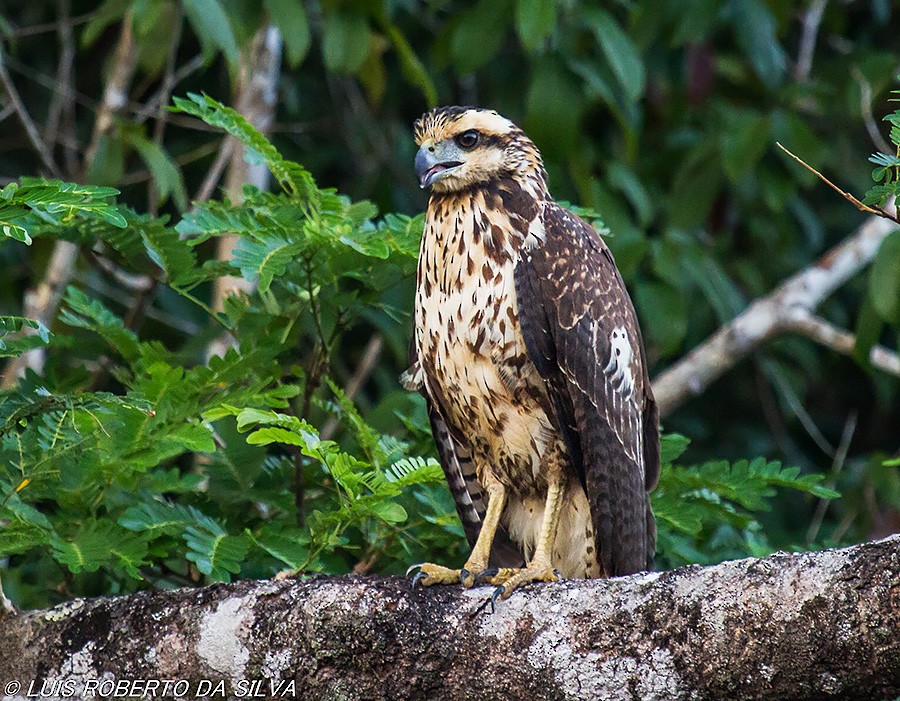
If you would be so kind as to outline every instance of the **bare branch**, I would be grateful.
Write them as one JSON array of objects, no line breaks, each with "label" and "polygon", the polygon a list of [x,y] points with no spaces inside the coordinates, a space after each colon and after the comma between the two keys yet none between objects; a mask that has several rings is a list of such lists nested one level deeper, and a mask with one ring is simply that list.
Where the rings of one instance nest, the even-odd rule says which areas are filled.
[{"label": "bare branch", "polygon": [[[60,16],[58,32],[60,48],[60,57],[58,62],[56,83],[54,87],[44,131],[44,141],[52,147],[58,140],[58,134],[63,121],[68,128],[73,120],[72,112],[73,102],[67,95],[68,89],[74,82],[75,43],[70,16],[70,0],[58,0],[58,12]],[[65,153],[67,165],[74,164],[72,150],[67,148]],[[69,175],[74,175],[74,170],[68,170]]]},{"label": "bare branch", "polygon": [[232,153],[235,149],[236,142],[233,139],[227,138],[222,139],[216,156],[194,198],[194,202],[205,202],[211,197],[224,171],[232,157]]},{"label": "bare branch", "polygon": [[87,251],[87,254],[92,263],[116,281],[119,285],[128,290],[139,293],[146,293],[152,289],[156,284],[152,277],[127,272],[102,255],[93,251]]},{"label": "bare branch", "polygon": [[[48,265],[40,284],[34,289],[27,291],[24,296],[23,313],[25,317],[39,321],[48,327],[55,315],[65,289],[72,275],[79,252],[78,246],[70,242],[61,240],[56,242]],[[4,370],[0,387],[7,388],[15,386],[19,378],[24,375],[26,369],[31,369],[39,373],[43,367],[45,356],[41,349],[34,349],[10,360]],[[37,333],[34,329],[25,326],[21,332],[27,335]]]},{"label": "bare branch", "polygon": [[95,114],[99,108],[96,100],[89,96],[76,90],[73,84],[61,86],[57,84],[55,76],[51,76],[20,61],[11,55],[6,55],[5,60],[10,70],[52,91],[59,90],[65,98]]},{"label": "bare branch", "polygon": [[[5,616],[0,631],[0,679],[21,681],[23,693],[29,680],[70,681],[77,699],[89,680],[185,680],[179,699],[253,697],[362,701],[453,698],[464,701],[633,699],[678,701],[682,699],[890,699],[900,695],[900,608],[897,603],[900,574],[900,536],[884,540],[840,550],[790,554],[604,580],[575,580],[525,587],[497,605],[496,613],[481,609],[490,590],[444,586],[413,590],[401,577],[323,577],[219,584],[202,589],[146,591],[124,597],[73,600],[52,610]],[[240,685],[257,682],[258,695]]]},{"label": "bare branch", "polygon": [[828,0],[813,0],[803,16],[801,37],[797,60],[794,72],[795,79],[799,82],[807,81],[811,72],[812,63],[820,25]]},{"label": "bare branch", "polygon": [[[170,80],[164,83],[145,103],[135,116],[135,121],[142,124],[167,106],[173,87],[204,66],[205,61],[203,55],[199,54],[188,61],[173,71]],[[167,119],[171,120],[172,114],[166,111]]]},{"label": "bare branch", "polygon": [[113,124],[114,116],[129,105],[129,90],[136,66],[137,56],[133,31],[133,10],[129,9],[122,20],[121,31],[114,53],[111,71],[106,83],[101,103],[98,110],[91,142],[86,152],[84,162],[86,171],[94,161],[101,137],[109,134]]},{"label": "bare branch", "polygon": [[[169,51],[161,87],[158,93],[159,101],[153,132],[153,142],[161,149],[169,112],[165,108],[170,99],[172,90],[175,84],[175,65],[183,28],[183,11],[179,5],[176,28],[170,40]],[[153,217],[158,214],[159,203],[158,186],[154,178],[147,184],[148,210]]]},{"label": "bare branch", "polygon": [[853,77],[859,86],[860,90],[860,110],[867,132],[876,148],[883,153],[890,153],[895,150],[891,145],[886,142],[879,131],[872,110],[872,91],[871,84],[857,66],[853,65],[850,69]]},{"label": "bare branch", "polygon": [[[853,356],[856,346],[856,337],[852,334],[833,325],[827,321],[817,316],[793,318],[785,323],[784,330],[801,334],[844,355]],[[869,358],[872,366],[884,372],[895,375],[900,377],[900,356],[882,346],[876,345],[871,348]]]},{"label": "bare branch", "polygon": [[[236,109],[258,130],[266,135],[274,124],[277,98],[277,88],[281,65],[282,37],[277,27],[270,25],[261,28],[254,37],[245,60],[242,60],[236,91]],[[249,164],[244,158],[245,149],[236,141],[230,150],[225,188],[231,201],[238,204],[243,201],[242,187],[248,183],[262,189],[268,187],[269,173],[266,164]],[[252,285],[244,277],[222,276],[214,281],[212,309],[221,312],[225,298],[234,293],[252,291]],[[217,239],[217,259],[230,260],[239,240],[237,235],[225,235]],[[209,354],[213,356],[222,352],[225,339],[219,338],[210,345]]]},{"label": "bare branch", "polygon": [[378,363],[384,346],[384,341],[383,337],[380,333],[376,333],[371,337],[366,346],[356,370],[346,384],[344,390],[346,395],[349,399],[353,399],[368,379]]},{"label": "bare branch", "polygon": [[3,591],[2,584],[2,580],[0,580],[0,619],[9,614],[16,614],[16,609],[12,602],[8,599]]},{"label": "bare branch", "polygon": [[39,155],[44,166],[52,177],[60,178],[61,173],[50,151],[41,136],[36,125],[29,114],[14,84],[5,64],[5,52],[0,46],[0,80],[17,115],[35,152]]},{"label": "bare branch", "polygon": [[[856,410],[853,410],[846,421],[838,448],[834,456],[827,486],[832,489],[836,487],[838,477],[844,466],[857,425],[858,414]],[[806,543],[811,546],[816,540],[823,524],[830,500],[820,498],[806,534]]]},{"label": "bare branch", "polygon": [[783,370],[772,360],[768,358],[762,358],[760,362],[767,376],[780,393],[786,403],[807,434],[822,452],[830,458],[834,457],[835,449],[816,424],[813,418],[803,405],[801,398],[784,376]]},{"label": "bare branch", "polygon": [[[668,414],[692,396],[700,395],[710,384],[765,341],[774,336],[795,329],[803,329],[807,336],[812,325],[821,330],[821,324],[810,325],[809,320],[820,303],[859,271],[870,263],[884,239],[896,229],[893,214],[890,219],[870,218],[850,237],[829,251],[809,267],[791,277],[767,295],[755,301],[744,311],[656,378],[653,387],[662,415]],[[890,372],[894,362],[889,351],[875,348],[872,355],[878,357],[877,366]],[[838,343],[835,335],[831,334],[832,342]]]},{"label": "bare branch", "polygon": [[[217,144],[213,142],[202,143],[190,151],[185,152],[175,156],[172,160],[180,166],[184,166],[207,157],[218,151],[219,149]],[[152,173],[147,167],[124,174],[118,181],[118,185],[123,186],[139,184],[149,180],[153,177]]]},{"label": "bare branch", "polygon": [[23,27],[9,31],[5,36],[11,39],[22,38],[48,32],[59,31],[63,24],[67,24],[74,26],[88,22],[96,14],[95,10],[70,19],[62,18],[55,22]]}]

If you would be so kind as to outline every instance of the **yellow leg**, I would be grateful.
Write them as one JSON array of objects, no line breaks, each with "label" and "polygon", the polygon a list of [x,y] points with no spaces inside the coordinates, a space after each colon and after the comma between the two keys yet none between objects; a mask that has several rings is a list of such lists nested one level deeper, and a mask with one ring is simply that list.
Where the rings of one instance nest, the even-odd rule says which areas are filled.
[{"label": "yellow leg", "polygon": [[562,496],[566,485],[564,474],[553,469],[548,487],[540,533],[532,559],[524,569],[504,568],[492,576],[482,579],[485,583],[498,585],[492,598],[507,598],[515,589],[524,584],[534,582],[558,581],[561,577],[553,567],[552,557],[562,504]]},{"label": "yellow leg", "polygon": [[424,585],[462,583],[466,589],[474,586],[476,576],[487,568],[493,542],[506,502],[506,489],[500,482],[492,481],[487,485],[488,501],[485,516],[475,544],[469,557],[461,570],[449,568],[429,563],[413,566],[408,572],[418,567],[418,572],[414,578],[414,584],[420,582]]}]

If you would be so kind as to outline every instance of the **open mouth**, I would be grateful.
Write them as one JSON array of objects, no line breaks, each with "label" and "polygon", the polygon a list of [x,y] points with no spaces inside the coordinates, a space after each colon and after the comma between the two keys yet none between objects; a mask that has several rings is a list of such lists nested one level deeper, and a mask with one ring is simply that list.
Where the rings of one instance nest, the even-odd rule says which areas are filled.
[{"label": "open mouth", "polygon": [[462,165],[461,161],[447,161],[449,162],[438,163],[427,169],[422,175],[420,179],[420,184],[421,188],[425,188],[431,185],[440,177],[442,173]]}]

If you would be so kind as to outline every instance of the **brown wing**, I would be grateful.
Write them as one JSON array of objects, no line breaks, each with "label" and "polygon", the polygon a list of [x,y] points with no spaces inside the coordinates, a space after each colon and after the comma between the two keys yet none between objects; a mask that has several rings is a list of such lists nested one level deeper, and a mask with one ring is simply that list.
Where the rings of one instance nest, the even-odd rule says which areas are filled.
[{"label": "brown wing", "polygon": [[589,225],[557,205],[548,202],[542,214],[543,236],[537,235],[516,266],[515,278],[520,322],[528,354],[547,384],[574,469],[584,486],[591,509],[596,545],[604,572],[609,577],[651,568],[655,546],[655,525],[646,491],[655,487],[659,471],[658,413],[647,374],[644,348],[634,309],[608,248]]}]

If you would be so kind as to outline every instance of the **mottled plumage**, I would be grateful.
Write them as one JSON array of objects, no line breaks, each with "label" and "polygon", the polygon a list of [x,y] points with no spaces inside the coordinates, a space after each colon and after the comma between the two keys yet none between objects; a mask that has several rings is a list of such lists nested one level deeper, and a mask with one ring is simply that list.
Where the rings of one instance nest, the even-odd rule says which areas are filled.
[{"label": "mottled plumage", "polygon": [[[492,565],[514,569],[529,561],[526,570],[511,570],[497,580],[511,588],[526,581],[551,578],[548,565],[568,577],[618,576],[651,567],[655,542],[655,527],[646,491],[655,485],[659,467],[658,420],[635,311],[608,248],[592,227],[551,200],[538,149],[518,127],[492,111],[449,106],[428,112],[416,123],[415,134],[420,150],[415,163],[423,185],[432,187],[419,261],[409,384],[421,389],[426,397],[442,464],[474,554],[460,576],[465,585],[468,571]],[[453,580],[459,571],[423,565],[425,584]],[[484,521],[498,520],[495,533],[479,535]]]}]

